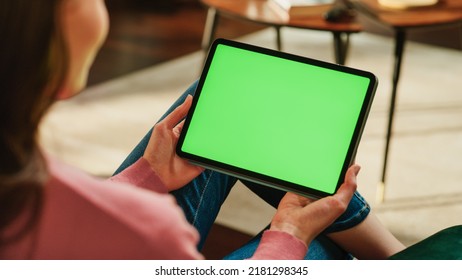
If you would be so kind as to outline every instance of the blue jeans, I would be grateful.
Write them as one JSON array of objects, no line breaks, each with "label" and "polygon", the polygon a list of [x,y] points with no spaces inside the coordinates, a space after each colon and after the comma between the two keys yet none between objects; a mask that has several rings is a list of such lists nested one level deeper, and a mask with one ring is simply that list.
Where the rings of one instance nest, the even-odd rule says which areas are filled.
[{"label": "blue jeans", "polygon": [[[200,234],[200,240],[198,246],[198,250],[202,249],[209,232],[214,222],[223,203],[238,179],[215,171],[206,170],[184,187],[178,190],[172,192],[180,206],[183,210],[188,221],[197,229]],[[306,259],[351,259],[351,255],[340,248],[325,235],[327,233],[336,232],[350,228],[362,222],[369,213],[370,208],[366,201],[356,192],[344,214],[340,217],[310,244]],[[285,192],[278,190],[262,186],[252,182],[242,181],[248,188],[261,198],[271,205],[276,208]],[[142,156],[149,141],[152,129],[146,135],[128,156],[115,173],[115,175],[138,160]],[[260,240],[261,232],[245,245],[225,257],[225,259],[244,259],[252,256]],[[194,95],[197,84],[197,82],[188,88],[184,94],[178,99],[164,115],[161,120],[184,101],[187,95]]]}]

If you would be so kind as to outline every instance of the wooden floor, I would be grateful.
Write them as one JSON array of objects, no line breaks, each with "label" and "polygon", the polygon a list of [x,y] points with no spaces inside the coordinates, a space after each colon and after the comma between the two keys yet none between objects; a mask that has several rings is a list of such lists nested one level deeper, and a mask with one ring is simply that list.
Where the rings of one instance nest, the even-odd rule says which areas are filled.
[{"label": "wooden floor", "polygon": [[[97,84],[143,68],[151,66],[200,50],[202,34],[206,17],[206,9],[195,1],[179,0],[111,0],[107,2],[111,20],[111,28],[107,40],[97,58],[91,71],[89,79],[89,85]],[[248,241],[251,237],[247,235],[216,224],[212,229],[206,243],[203,253],[207,259],[220,259],[228,253]],[[232,38],[259,30],[262,26],[223,19],[220,23],[217,31],[222,36]]]},{"label": "wooden floor", "polygon": [[[94,84],[150,66],[163,62],[200,50],[202,35],[205,24],[207,9],[195,0],[106,0],[110,12],[111,26],[108,37],[92,68],[88,84]],[[222,19],[217,29],[217,33],[225,37],[232,38],[262,29],[261,25],[226,19]]]}]

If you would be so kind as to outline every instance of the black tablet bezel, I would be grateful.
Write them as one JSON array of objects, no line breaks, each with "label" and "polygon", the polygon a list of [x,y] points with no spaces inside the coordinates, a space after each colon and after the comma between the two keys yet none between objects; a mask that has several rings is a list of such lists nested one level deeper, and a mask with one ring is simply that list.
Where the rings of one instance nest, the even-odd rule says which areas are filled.
[{"label": "black tablet bezel", "polygon": [[[349,147],[348,152],[338,179],[334,194],[343,182],[347,169],[354,161],[356,153],[366,122],[378,84],[378,80],[376,76],[370,72],[309,58],[265,48],[240,42],[220,38],[215,40],[211,46],[200,77],[196,89],[191,108],[185,120],[176,149],[177,154],[181,157],[197,165],[213,170],[225,173],[239,178],[282,190],[296,193],[313,198],[320,198],[333,194],[320,191],[315,189],[261,174],[196,155],[183,151],[181,148],[184,141],[201,92],[218,45],[225,45],[250,51],[317,66],[368,78],[370,81]],[[206,141],[203,145],[207,145]]]}]

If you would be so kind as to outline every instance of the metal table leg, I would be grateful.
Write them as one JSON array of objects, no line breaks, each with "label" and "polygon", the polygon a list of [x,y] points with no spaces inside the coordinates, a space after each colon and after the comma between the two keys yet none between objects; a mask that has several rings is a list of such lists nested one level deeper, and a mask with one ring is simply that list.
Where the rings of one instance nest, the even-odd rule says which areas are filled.
[{"label": "metal table leg", "polygon": [[276,46],[278,51],[282,51],[282,46],[281,31],[281,27],[279,26],[274,26],[276,33]]},{"label": "metal table leg", "polygon": [[377,193],[377,200],[380,202],[384,202],[385,198],[385,184],[387,172],[388,157],[390,146],[391,139],[392,135],[392,130],[395,108],[396,105],[397,89],[400,76],[402,60],[403,56],[406,38],[406,34],[404,30],[398,28],[395,32],[395,43],[394,64],[394,68],[392,84],[392,90],[390,103],[389,108],[388,124],[386,138],[383,166],[381,182]]},{"label": "metal table leg", "polygon": [[334,42],[334,49],[335,61],[336,63],[341,65],[345,65],[348,50],[349,46],[349,35],[351,34],[344,32],[333,32]]},{"label": "metal table leg", "polygon": [[218,11],[214,8],[209,8],[208,11],[202,41],[201,46],[204,51],[208,51],[215,37],[216,28],[218,24],[219,16]]}]

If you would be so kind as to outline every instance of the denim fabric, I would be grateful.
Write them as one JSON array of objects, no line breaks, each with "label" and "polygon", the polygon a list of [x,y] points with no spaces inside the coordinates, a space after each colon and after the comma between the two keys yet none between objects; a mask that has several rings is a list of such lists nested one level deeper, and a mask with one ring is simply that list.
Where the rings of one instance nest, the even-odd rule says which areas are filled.
[{"label": "denim fabric", "polygon": [[172,192],[181,208],[182,208],[188,221],[200,232],[200,240],[198,246],[198,250],[202,249],[209,232],[215,221],[221,206],[227,197],[231,189],[235,184],[237,179],[214,171],[206,170],[204,172],[191,182],[184,187],[178,190]]},{"label": "denim fabric", "polygon": [[[181,208],[182,208],[189,223],[196,227],[199,232],[201,237],[198,246],[198,250],[202,249],[208,234],[217,216],[221,206],[238,179],[215,171],[206,170],[195,179],[184,187],[176,191],[172,192]],[[369,212],[370,208],[366,201],[356,192],[353,198],[344,214],[329,227],[324,232],[329,233],[344,230],[352,227],[358,224],[365,219]],[[314,240],[310,246],[306,259],[349,259],[352,257],[346,252],[345,252],[324,235],[321,235]],[[248,188],[275,208],[283,196],[285,192],[262,186],[252,182],[242,181]],[[128,156],[114,174],[117,174],[138,160],[142,156],[149,141],[152,129],[146,135]],[[248,243],[226,257],[226,259],[245,259],[251,256],[258,245],[261,234],[259,234]],[[195,81],[171,107],[163,116],[161,120],[184,101],[187,95],[193,95],[198,84]]]},{"label": "denim fabric", "polygon": [[[307,253],[304,259],[307,260],[349,260],[353,259],[353,256],[346,252],[337,245],[334,242],[324,235],[319,235],[316,239],[312,241],[310,245]],[[260,233],[247,243],[223,258],[225,260],[240,260],[247,259],[253,256],[253,254],[258,246],[261,238],[261,233]]]}]

